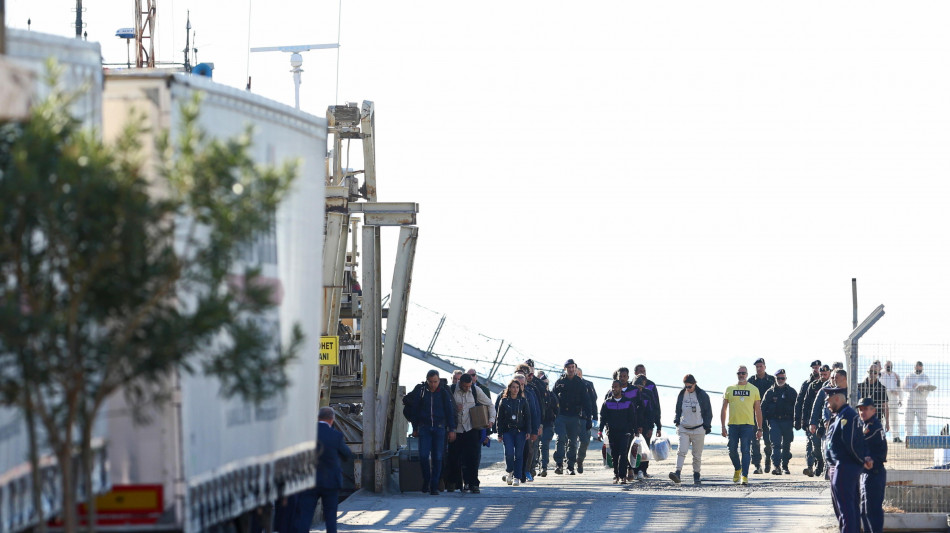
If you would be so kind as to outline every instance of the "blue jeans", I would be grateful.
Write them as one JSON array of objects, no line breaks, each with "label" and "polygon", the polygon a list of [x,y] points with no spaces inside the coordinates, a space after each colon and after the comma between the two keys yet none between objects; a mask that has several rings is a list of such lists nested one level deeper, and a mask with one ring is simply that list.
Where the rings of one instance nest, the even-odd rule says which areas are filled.
[{"label": "blue jeans", "polygon": [[[751,424],[730,424],[728,427],[728,442],[729,456],[733,464],[735,470],[741,470],[741,475],[747,477],[751,458],[751,444],[755,437],[756,431],[756,426]],[[739,449],[741,443],[741,465]]]},{"label": "blue jeans", "polygon": [[555,422],[555,430],[557,434],[557,443],[554,455],[554,461],[556,466],[560,467],[565,459],[565,452],[566,450],[567,468],[573,470],[577,456],[579,445],[579,441],[583,432],[587,431],[589,440],[589,431],[586,430],[586,420],[576,415],[558,415]]},{"label": "blue jeans", "polygon": [[505,449],[506,469],[507,472],[513,472],[515,478],[519,479],[523,477],[523,454],[525,446],[526,432],[522,431],[512,430],[502,434]]},{"label": "blue jeans", "polygon": [[423,489],[428,483],[429,491],[438,491],[439,483],[442,469],[443,455],[445,447],[446,431],[444,427],[435,427],[428,426],[418,428],[421,470],[423,479]]},{"label": "blue jeans", "polygon": [[768,421],[768,426],[772,451],[771,463],[772,462],[773,469],[787,468],[792,455],[789,449],[794,438],[793,420],[783,420],[773,419]]}]

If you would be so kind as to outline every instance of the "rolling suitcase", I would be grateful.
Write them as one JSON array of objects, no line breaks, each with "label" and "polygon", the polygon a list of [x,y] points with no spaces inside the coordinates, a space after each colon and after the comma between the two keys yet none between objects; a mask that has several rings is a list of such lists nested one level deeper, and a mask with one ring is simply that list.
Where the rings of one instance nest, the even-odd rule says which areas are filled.
[{"label": "rolling suitcase", "polygon": [[[418,444],[417,438],[409,437],[407,440],[407,446],[399,451],[398,455],[399,459],[399,486],[401,492],[414,491],[421,491],[423,482]],[[413,451],[414,442],[416,445]]]}]

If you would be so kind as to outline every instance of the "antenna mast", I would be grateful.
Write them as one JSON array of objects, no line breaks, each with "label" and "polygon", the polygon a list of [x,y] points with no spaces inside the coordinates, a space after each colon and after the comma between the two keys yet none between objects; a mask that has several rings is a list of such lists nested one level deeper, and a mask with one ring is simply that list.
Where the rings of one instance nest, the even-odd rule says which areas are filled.
[{"label": "antenna mast", "polygon": [[190,10],[187,11],[186,36],[186,44],[184,50],[184,68],[185,72],[190,73],[192,70],[190,62],[189,54],[190,50],[190,34],[191,30],[190,17]]},{"label": "antenna mast", "polygon": [[82,4],[82,0],[76,0],[76,12],[75,31],[77,39],[82,37],[82,29],[83,25],[82,18],[82,13],[83,9]]},{"label": "antenna mast", "polygon": [[[135,36],[137,52],[136,67],[141,68],[146,67],[151,68],[155,68],[154,49],[154,41],[153,37],[157,20],[156,6],[157,0],[139,0],[135,0]],[[148,40],[148,49],[145,48],[144,40]],[[146,5],[143,11],[143,1]]]},{"label": "antenna mast", "polygon": [[295,107],[299,110],[299,93],[301,81],[302,65],[303,59],[300,52],[308,51],[316,49],[330,49],[339,48],[339,43],[331,43],[327,44],[318,44],[285,46],[261,47],[250,48],[250,52],[261,52],[278,51],[291,53],[291,62],[293,78],[295,87]]}]

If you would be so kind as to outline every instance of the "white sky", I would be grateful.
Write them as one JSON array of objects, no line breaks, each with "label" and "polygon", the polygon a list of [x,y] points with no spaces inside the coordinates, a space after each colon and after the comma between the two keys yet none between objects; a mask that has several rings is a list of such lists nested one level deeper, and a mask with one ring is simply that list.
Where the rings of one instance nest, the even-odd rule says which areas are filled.
[{"label": "white sky", "polygon": [[[411,298],[487,335],[508,339],[540,360],[558,362],[572,356],[592,374],[643,361],[668,384],[688,371],[716,391],[733,381],[734,362],[766,357],[770,371],[787,365],[793,384],[799,384],[810,359],[837,360],[851,327],[851,277],[858,277],[860,319],[882,302],[888,313],[864,340],[907,344],[948,342],[950,287],[948,241],[950,185],[950,42],[945,38],[950,5],[939,2],[535,2],[343,1],[339,101],[375,100],[380,200],[420,202],[420,236]],[[190,9],[200,61],[214,61],[216,81],[243,88],[249,66],[255,92],[292,105],[293,91],[287,53],[247,54],[247,47],[334,42],[337,30],[337,1],[235,1],[159,0],[159,60],[181,60],[186,9]],[[113,36],[117,27],[133,25],[133,0],[86,1],[89,39],[101,41],[106,62],[125,62],[125,42]],[[56,34],[72,35],[72,0],[7,0],[8,25]],[[334,99],[335,51],[305,53],[301,105],[321,117]],[[395,229],[382,236],[395,242]]]}]

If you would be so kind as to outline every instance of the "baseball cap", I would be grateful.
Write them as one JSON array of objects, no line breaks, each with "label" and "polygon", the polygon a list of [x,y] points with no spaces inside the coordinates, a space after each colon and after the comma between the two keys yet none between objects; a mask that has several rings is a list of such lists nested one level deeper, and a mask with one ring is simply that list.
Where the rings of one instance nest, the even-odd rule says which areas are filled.
[{"label": "baseball cap", "polygon": [[830,386],[823,389],[828,397],[829,396],[837,394],[841,394],[846,395],[848,389],[845,387],[836,387]]},{"label": "baseball cap", "polygon": [[564,367],[566,367],[570,365],[576,365],[575,361],[573,359],[569,359],[564,363]]},{"label": "baseball cap", "polygon": [[754,362],[754,366],[756,364],[765,364],[765,362],[764,358],[759,358]]},{"label": "baseball cap", "polygon": [[863,397],[865,398],[860,399],[857,404],[858,407],[870,407],[874,406],[874,403],[872,398],[868,397]]}]

